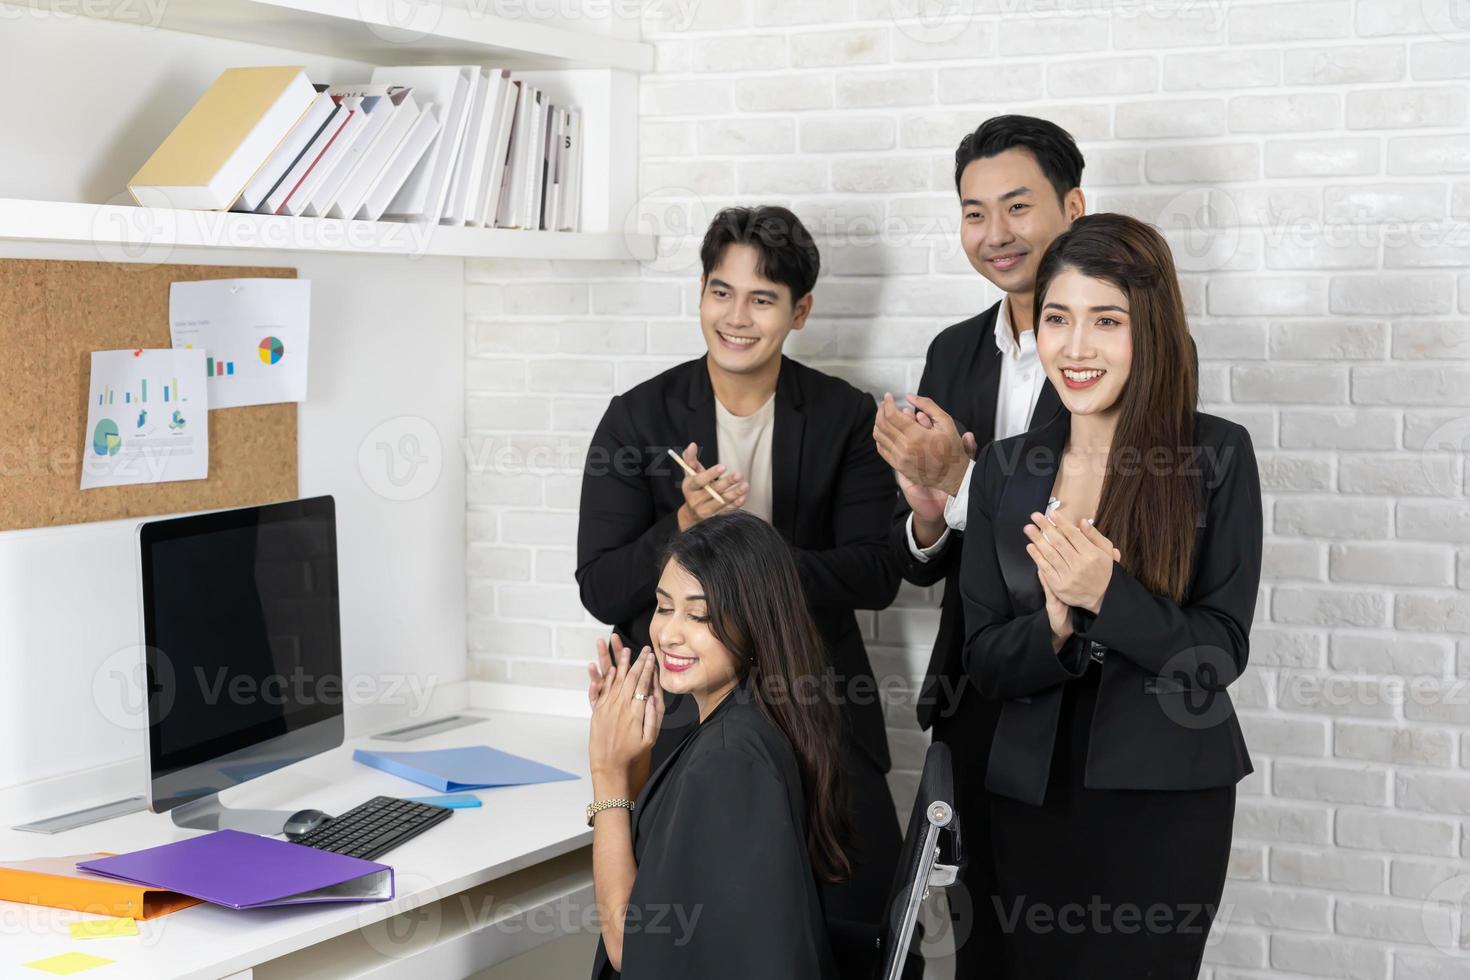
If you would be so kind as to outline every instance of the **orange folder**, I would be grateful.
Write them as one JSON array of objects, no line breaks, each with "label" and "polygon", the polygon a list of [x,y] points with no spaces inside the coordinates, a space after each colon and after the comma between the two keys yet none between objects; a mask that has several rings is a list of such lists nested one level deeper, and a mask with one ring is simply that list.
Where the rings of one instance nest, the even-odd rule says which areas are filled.
[{"label": "orange folder", "polygon": [[0,862],[0,900],[78,911],[95,915],[142,920],[151,919],[200,903],[200,900],[171,892],[113,879],[75,869],[76,863],[112,855],[106,853],[32,859],[16,862]]}]

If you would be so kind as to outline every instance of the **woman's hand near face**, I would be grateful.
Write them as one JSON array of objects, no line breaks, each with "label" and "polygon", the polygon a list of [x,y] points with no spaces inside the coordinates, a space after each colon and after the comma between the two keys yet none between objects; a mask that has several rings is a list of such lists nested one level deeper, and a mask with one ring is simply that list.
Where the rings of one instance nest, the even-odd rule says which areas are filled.
[{"label": "woman's hand near face", "polygon": [[1103,596],[1111,579],[1113,564],[1120,552],[1094,526],[1077,520],[1061,506],[1049,517],[1039,512],[1031,513],[1032,522],[1023,529],[1029,540],[1026,550],[1036,564],[1043,585],[1061,604],[1098,613]]},{"label": "woman's hand near face", "polygon": [[[636,798],[647,778],[650,752],[663,720],[663,697],[656,680],[654,657],[648,646],[632,664],[629,650],[615,634],[610,648],[606,641],[597,641],[597,663],[589,665],[591,714],[589,749],[594,801]],[[593,849],[594,893],[607,955],[614,969],[621,969],[625,918],[637,869],[631,841],[632,812],[611,809],[598,815],[594,822]]]},{"label": "woman's hand near face", "polygon": [[598,640],[598,664],[589,668],[589,673],[596,673],[589,691],[592,709],[589,739],[589,758],[595,791],[599,798],[635,796],[646,781],[651,750],[661,728],[664,710],[662,692],[657,685],[654,658],[651,648],[646,646],[635,662],[630,662],[630,651],[615,636],[611,651],[605,641]]}]

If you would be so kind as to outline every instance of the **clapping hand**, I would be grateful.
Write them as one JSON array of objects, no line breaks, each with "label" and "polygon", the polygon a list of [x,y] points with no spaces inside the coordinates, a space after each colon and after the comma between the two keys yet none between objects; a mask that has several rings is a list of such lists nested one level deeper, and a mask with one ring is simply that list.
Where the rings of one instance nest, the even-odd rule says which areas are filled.
[{"label": "clapping hand", "polygon": [[1049,515],[1034,511],[1024,530],[1029,542],[1026,550],[1035,563],[1047,598],[1047,608],[1054,635],[1064,639],[1071,634],[1069,606],[1097,613],[1112,575],[1114,562],[1122,559],[1119,550],[1088,520],[1079,520],[1061,504]]}]

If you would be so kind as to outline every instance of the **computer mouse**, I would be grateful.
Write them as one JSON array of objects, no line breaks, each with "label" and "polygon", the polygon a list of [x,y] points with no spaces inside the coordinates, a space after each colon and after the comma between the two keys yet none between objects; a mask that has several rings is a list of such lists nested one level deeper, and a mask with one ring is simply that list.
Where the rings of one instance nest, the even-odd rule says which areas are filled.
[{"label": "computer mouse", "polygon": [[303,809],[292,814],[285,823],[283,829],[288,839],[293,839],[304,836],[317,828],[325,822],[331,819],[330,815],[315,809]]}]

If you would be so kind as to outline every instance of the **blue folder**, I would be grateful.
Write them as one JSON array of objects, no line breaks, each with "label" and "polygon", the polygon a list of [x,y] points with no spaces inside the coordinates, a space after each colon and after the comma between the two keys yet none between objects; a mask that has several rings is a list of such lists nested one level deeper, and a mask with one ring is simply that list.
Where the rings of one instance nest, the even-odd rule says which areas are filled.
[{"label": "blue folder", "polygon": [[472,746],[462,748],[407,752],[355,750],[353,756],[355,761],[401,777],[443,793],[453,793],[469,790],[577,779],[577,775],[485,746]]},{"label": "blue folder", "polygon": [[483,805],[477,797],[467,794],[451,794],[449,795],[437,795],[412,798],[408,798],[410,802],[416,802],[439,806],[450,809],[473,808],[478,808]]}]

